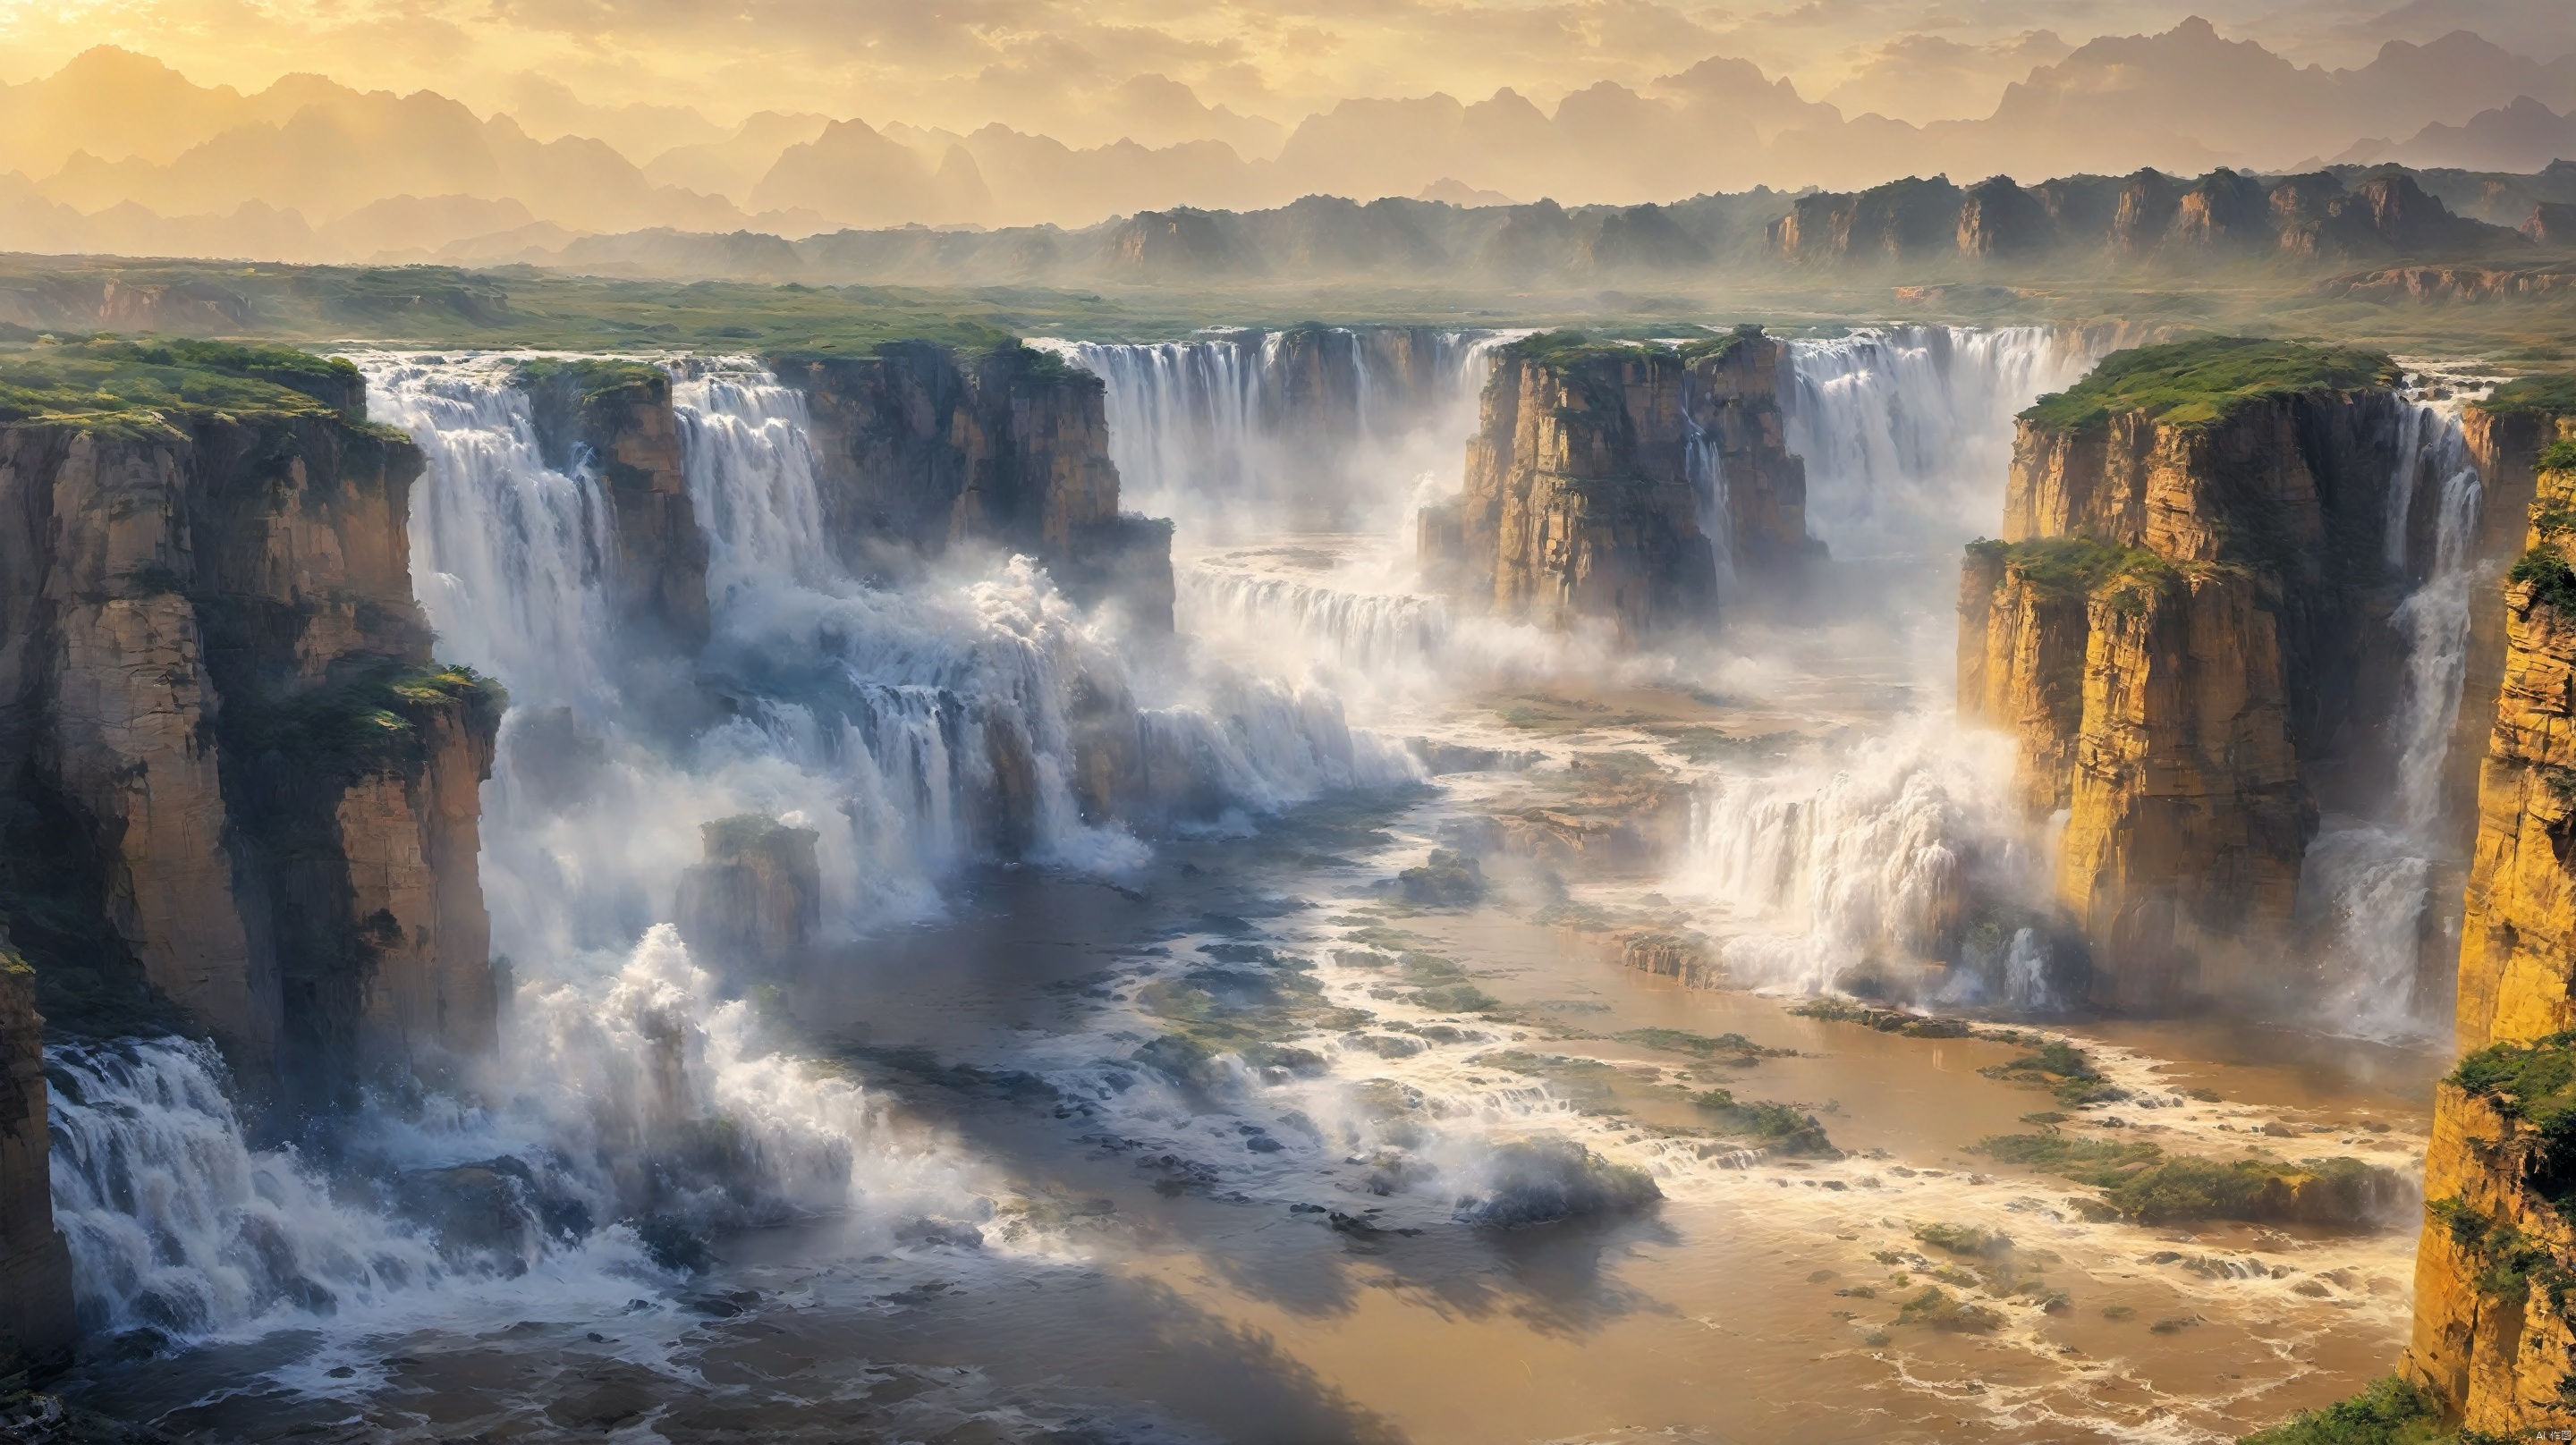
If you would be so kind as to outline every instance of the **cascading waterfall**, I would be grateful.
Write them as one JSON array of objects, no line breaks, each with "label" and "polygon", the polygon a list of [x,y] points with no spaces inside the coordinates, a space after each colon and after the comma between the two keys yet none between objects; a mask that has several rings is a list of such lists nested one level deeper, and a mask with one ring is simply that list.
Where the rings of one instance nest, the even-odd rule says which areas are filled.
[{"label": "cascading waterfall", "polygon": [[2456,410],[2440,404],[2411,402],[2396,419],[2398,461],[2391,480],[2385,554],[2392,567],[2407,567],[2413,505],[2429,483],[2436,508],[2432,552],[2422,565],[2422,583],[2398,606],[2390,622],[2406,641],[2405,663],[2390,733],[2396,782],[2378,815],[2334,821],[2319,832],[2302,864],[2300,915],[2324,941],[2330,989],[2320,1015],[2331,1028],[2367,1037],[2409,1038],[2440,1030],[2442,1009],[2423,984],[2428,935],[2441,921],[2436,894],[2447,885],[2443,866],[2459,855],[2459,840],[2448,836],[2443,780],[2465,680],[2472,605],[2482,575],[2473,555],[2484,499]]},{"label": "cascading waterfall", "polygon": [[[1723,958],[1740,979],[1816,992],[1860,980],[1879,964],[1898,976],[1870,980],[1909,992],[1915,962],[1949,963],[1948,1001],[1996,1003],[2030,1011],[2053,1006],[2048,940],[2025,922],[2045,896],[2045,843],[2009,803],[2011,756],[1999,737],[1958,730],[1951,700],[1956,546],[1992,528],[2009,468],[2015,415],[2040,395],[2073,383],[2096,359],[2092,337],[2053,328],[1906,327],[1789,343],[1783,388],[1788,445],[1807,462],[1809,525],[1839,564],[1869,568],[1858,631],[1887,646],[1923,700],[1889,732],[1842,753],[1765,768],[1726,767],[1699,788],[1685,877],[1675,881],[1717,907]],[[1805,634],[1787,647],[1810,649],[1818,640]]]},{"label": "cascading waterfall", "polygon": [[[1755,774],[1721,776],[1703,785],[1693,814],[1689,884],[1723,908],[1727,924],[1720,951],[1731,973],[1749,982],[1812,992],[1858,985],[1910,992],[1909,961],[1966,962],[1949,982],[1954,1001],[1998,1001],[2026,1008],[2047,1005],[2047,967],[2037,939],[2015,920],[2044,893],[2043,852],[2010,803],[2011,749],[1998,735],[1963,737],[1937,719],[1914,717],[1847,754]],[[1972,946],[1992,956],[1968,958]]]},{"label": "cascading waterfall", "polygon": [[[1174,519],[1184,538],[1199,544],[1284,531],[1378,532],[1409,524],[1411,508],[1396,509],[1417,491],[1454,491],[1493,349],[1510,337],[1498,333],[1329,328],[1291,332],[1210,331],[1188,341],[1145,344],[1032,341],[1104,379],[1111,450],[1129,506]],[[1425,479],[1414,488],[1389,485],[1396,478]]]},{"label": "cascading waterfall", "polygon": [[[1076,690],[1124,697],[1157,685],[1174,697],[1132,714],[1154,813],[1214,819],[1415,775],[1400,751],[1348,728],[1331,696],[1245,677],[1137,678],[1027,559],[890,589],[852,579],[827,548],[802,396],[747,363],[679,363],[675,399],[693,508],[709,535],[712,638],[697,659],[632,657],[605,587],[616,551],[594,459],[547,466],[526,397],[510,383],[523,356],[429,357],[362,355],[374,416],[411,432],[430,461],[413,494],[413,573],[444,657],[491,672],[512,692],[485,806],[483,876],[497,951],[511,960],[517,991],[475,1097],[373,1111],[347,1138],[349,1168],[387,1183],[388,1209],[349,1205],[294,1155],[251,1148],[210,1050],[175,1040],[58,1057],[56,1189],[93,1324],[194,1337],[290,1312],[324,1313],[441,1280],[528,1268],[528,1258],[451,1258],[435,1222],[402,1222],[390,1207],[452,1171],[509,1165],[492,1203],[523,1253],[570,1250],[645,1279],[636,1230],[758,1224],[817,1210],[852,1210],[878,1248],[906,1221],[934,1217],[969,1231],[988,1206],[969,1169],[939,1147],[901,1138],[859,1087],[776,1051],[750,1013],[688,949],[669,921],[681,874],[702,857],[701,823],[754,812],[817,831],[828,931],[844,935],[937,911],[943,879],[1018,827],[1022,856],[1095,871],[1130,867],[1144,847],[1123,825],[1086,821],[1072,794]],[[677,668],[724,703],[681,732],[628,700]],[[1026,763],[1024,790],[1006,786],[995,759],[1013,748]]]},{"label": "cascading waterfall", "polygon": [[1966,541],[1993,528],[2011,458],[2015,415],[2039,396],[2072,385],[2098,360],[2098,340],[2081,331],[2029,325],[1985,330],[1963,327],[1902,327],[1856,331],[1840,339],[1791,341],[1783,397],[1787,446],[1807,462],[1809,529],[1842,559],[1931,553],[1946,560]]},{"label": "cascading waterfall", "polygon": [[197,1337],[281,1314],[327,1314],[443,1277],[448,1268],[433,1247],[368,1210],[343,1205],[291,1149],[256,1150],[246,1142],[220,1057],[203,1042],[171,1038],[53,1046],[47,1050],[53,1203],[56,1221],[72,1251],[82,1327],[93,1332],[149,1329],[171,1338]]}]

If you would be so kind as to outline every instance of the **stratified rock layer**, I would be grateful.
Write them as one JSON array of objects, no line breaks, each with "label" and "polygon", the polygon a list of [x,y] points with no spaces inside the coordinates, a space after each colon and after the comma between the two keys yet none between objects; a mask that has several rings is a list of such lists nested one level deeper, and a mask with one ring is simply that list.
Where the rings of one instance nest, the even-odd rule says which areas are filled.
[{"label": "stratified rock layer", "polygon": [[[13,798],[13,850],[41,835],[57,896],[19,906],[18,941],[63,998],[152,992],[216,1037],[251,1081],[321,1098],[489,1046],[496,1014],[477,859],[477,785],[488,772],[497,708],[473,678],[436,672],[408,573],[407,496],[422,460],[410,443],[321,408],[281,405],[276,410],[188,411],[170,420],[22,422],[0,434],[0,770]],[[61,918],[87,913],[105,922],[95,937],[62,932]]]},{"label": "stratified rock layer", "polygon": [[2317,824],[2308,773],[2348,741],[2342,735],[2373,686],[2365,642],[2398,590],[2382,555],[2399,402],[2385,389],[2320,387],[2243,399],[2178,420],[2141,407],[2058,424],[2037,407],[2020,421],[2001,540],[1971,547],[1962,581],[1959,694],[1963,716],[2011,731],[2018,745],[2017,794],[2035,816],[2066,809],[2057,883],[2058,898],[2093,944],[2096,1004],[2157,1011],[2209,996],[2273,991],[2304,852]]},{"label": "stratified rock layer", "polygon": [[597,469],[608,504],[616,554],[606,570],[617,613],[628,627],[642,627],[646,644],[660,651],[692,652],[708,638],[707,543],[692,511],[669,375],[657,367],[629,363],[580,361],[538,363],[522,370],[517,381],[528,392],[540,442],[550,466],[570,468],[584,450]]},{"label": "stratified rock layer", "polygon": [[1817,548],[1804,531],[1804,464],[1786,451],[1778,402],[1779,343],[1749,334],[1691,348],[1525,343],[1504,349],[1484,394],[1480,428],[1468,445],[1464,494],[1458,501],[1424,510],[1418,542],[1425,569],[1447,589],[1504,617],[1565,631],[1586,622],[1608,623],[1626,642],[1704,623],[1715,615],[1723,569],[1756,584],[1792,575]]},{"label": "stratified rock layer", "polygon": [[1147,628],[1169,630],[1173,595],[1169,522],[1119,513],[1119,477],[1108,453],[1103,383],[1051,355],[1011,343],[970,359],[929,343],[898,343],[869,358],[776,358],[780,378],[804,391],[813,426],[825,525],[847,561],[865,571],[903,557],[934,556],[953,546],[980,543],[1035,555],[1070,596],[1087,603],[1114,597]]}]

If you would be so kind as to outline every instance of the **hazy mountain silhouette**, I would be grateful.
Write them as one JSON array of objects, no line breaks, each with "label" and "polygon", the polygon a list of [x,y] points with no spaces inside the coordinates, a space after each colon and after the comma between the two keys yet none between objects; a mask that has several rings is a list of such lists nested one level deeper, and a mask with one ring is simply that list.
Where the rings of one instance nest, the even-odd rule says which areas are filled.
[{"label": "hazy mountain silhouette", "polygon": [[[197,85],[151,57],[100,47],[41,80],[0,88],[0,171],[12,171],[0,246],[115,249],[149,243],[190,254],[350,259],[559,249],[564,235],[665,231],[796,235],[905,225],[1082,227],[1150,212],[1286,209],[1297,196],[1545,196],[1564,204],[1629,205],[1764,186],[1861,189],[1900,177],[2305,170],[2326,158],[2527,171],[2576,152],[2576,55],[2526,56],[2460,30],[2421,44],[2392,42],[2357,70],[2303,66],[2194,18],[2158,35],[2096,38],[2028,71],[1984,118],[1915,125],[1877,115],[1850,116],[1741,60],[1715,56],[1633,88],[1601,81],[1546,107],[1508,87],[1486,97],[1349,98],[1288,130],[1201,103],[1185,84],[1145,75],[1118,87],[1102,109],[1136,121],[1140,136],[1088,147],[994,123],[969,133],[766,111],[726,131],[682,106],[594,106],[545,77],[521,77],[508,110],[485,114],[436,92],[362,92],[320,76],[291,75],[254,94]],[[1607,244],[1618,255],[1672,255],[1685,241],[1638,220]],[[1528,211],[1500,247],[1550,249],[1549,222]],[[1141,255],[1188,242],[1189,223],[1171,222],[1168,236],[1132,238]],[[2064,42],[2027,36],[2022,54],[2054,54]]]}]

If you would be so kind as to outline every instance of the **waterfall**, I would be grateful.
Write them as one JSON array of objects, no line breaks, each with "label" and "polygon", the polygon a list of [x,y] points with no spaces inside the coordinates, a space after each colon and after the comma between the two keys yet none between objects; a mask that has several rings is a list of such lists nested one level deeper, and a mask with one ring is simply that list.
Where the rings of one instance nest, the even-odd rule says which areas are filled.
[{"label": "waterfall", "polygon": [[72,1250],[80,1321],[86,1332],[152,1329],[170,1338],[193,1338],[251,1323],[269,1315],[327,1315],[442,1276],[447,1269],[432,1246],[365,1210],[342,1204],[291,1149],[257,1150],[248,1145],[219,1056],[205,1043],[166,1037],[47,1048],[54,1218]]},{"label": "waterfall", "polygon": [[1686,434],[1684,464],[1685,478],[1693,490],[1701,532],[1709,539],[1717,597],[1722,607],[1730,596],[1736,579],[1732,512],[1723,463],[1715,442],[1696,417],[1696,398],[1689,393],[1699,384],[1686,370],[1683,415]]},{"label": "waterfall", "polygon": [[[1861,564],[1844,596],[1852,626],[1772,634],[1738,629],[1743,646],[1781,654],[1757,665],[1770,684],[1884,669],[1920,699],[1885,732],[1846,750],[1770,766],[1727,763],[1697,789],[1689,851],[1671,886],[1713,907],[1725,965],[1743,981],[1806,990],[1883,987],[1910,998],[2044,1010],[2062,1003],[2052,980],[2060,965],[2046,933],[2029,925],[2046,901],[2047,842],[2011,802],[2011,748],[1998,734],[1960,731],[1952,707],[1957,547],[1991,528],[2001,509],[2017,414],[2042,394],[2071,384],[2094,362],[2101,338],[2055,328],[1900,327],[1787,344],[1781,388],[1788,446],[1806,462],[1809,530],[1827,543],[1837,566]],[[1704,490],[1723,497],[1715,470]]]},{"label": "waterfall", "polygon": [[767,579],[814,584],[835,571],[827,541],[803,394],[754,367],[703,363],[684,370],[673,389],[674,410],[680,423],[691,497],[711,549],[710,593],[722,600],[730,588]]},{"label": "waterfall", "polygon": [[2421,987],[2430,932],[2444,919],[2437,894],[2447,886],[2445,865],[2459,861],[2459,840],[2452,836],[2443,787],[2451,740],[2463,695],[2472,605],[2482,587],[2474,552],[2484,498],[2456,410],[2440,404],[2406,403],[2396,420],[2397,463],[2392,473],[2384,555],[2394,568],[2409,565],[2410,518],[2427,482],[2436,508],[2432,553],[2423,562],[2421,583],[2401,602],[2390,620],[2407,647],[2396,706],[2387,731],[2394,756],[2394,781],[2376,814],[2328,822],[2303,859],[2299,915],[2322,942],[2329,991],[2322,1014],[2329,1027],[2367,1037],[2419,1037],[2442,1028]]},{"label": "waterfall", "polygon": [[[937,1216],[971,1232],[985,1195],[946,1147],[900,1140],[858,1086],[783,1054],[670,924],[681,875],[702,859],[701,824],[752,812],[816,833],[827,932],[847,936],[938,911],[946,878],[966,862],[1005,855],[1115,873],[1145,850],[1125,820],[1089,817],[1074,790],[1084,726],[1132,729],[1137,822],[1214,820],[1416,775],[1402,752],[1347,725],[1332,695],[1228,672],[1139,675],[1030,559],[942,567],[902,588],[854,579],[828,547],[802,397],[748,362],[674,362],[683,472],[709,547],[710,640],[696,657],[637,656],[609,599],[619,549],[594,456],[547,465],[527,399],[510,381],[526,357],[361,355],[375,418],[410,432],[429,461],[412,494],[413,572],[442,656],[492,672],[512,694],[484,804],[482,874],[499,952],[517,981],[499,1049],[464,1097],[380,1104],[345,1135],[333,1175],[249,1142],[211,1049],[175,1040],[55,1053],[56,1205],[75,1252],[85,1317],[96,1328],[150,1326],[176,1338],[377,1304],[464,1273],[481,1278],[605,1252],[621,1303],[653,1269],[637,1258],[638,1233],[755,1224],[820,1210],[857,1211],[880,1247],[904,1221]],[[439,1218],[392,1222],[457,1188],[484,1190],[466,1213],[500,1242],[463,1255]],[[675,723],[656,702],[694,698]],[[370,1179],[386,1207],[360,1207]]]},{"label": "waterfall", "polygon": [[1809,530],[1840,559],[1930,553],[1949,561],[1960,544],[1993,528],[2010,464],[2016,414],[2041,395],[2073,384],[2099,359],[2098,338],[2062,328],[2027,326],[1985,330],[1963,327],[1903,327],[1861,330],[1839,339],[1791,341],[1782,393],[1788,448],[1807,462]]},{"label": "waterfall", "polygon": [[1287,332],[1213,330],[1181,343],[1124,344],[1032,340],[1104,380],[1111,452],[1129,509],[1173,517],[1184,536],[1201,542],[1285,531],[1377,532],[1411,524],[1411,501],[1419,491],[1454,492],[1494,347],[1510,338],[1502,334],[1382,328],[1302,328]]},{"label": "waterfall", "polygon": [[[1719,907],[1725,920],[1720,953],[1730,972],[1744,982],[1814,992],[1863,984],[1859,974],[1904,993],[1923,963],[1956,963],[1980,927],[1990,932],[2043,895],[2042,855],[2010,800],[2011,749],[1999,735],[1961,735],[1941,720],[1917,717],[1843,755],[1763,771],[1724,774],[1700,788],[1691,825],[1687,886]],[[1981,961],[1998,993],[2019,992],[2023,1003],[2044,1002],[2043,964],[2035,941],[2003,934]]]}]

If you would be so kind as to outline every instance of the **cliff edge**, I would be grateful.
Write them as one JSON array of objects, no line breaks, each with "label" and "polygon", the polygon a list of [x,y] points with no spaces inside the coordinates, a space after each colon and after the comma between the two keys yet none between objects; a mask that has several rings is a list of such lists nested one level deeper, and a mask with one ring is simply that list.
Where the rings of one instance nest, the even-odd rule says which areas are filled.
[{"label": "cliff edge", "polygon": [[2066,811],[2056,894],[2094,945],[2093,1002],[2108,1008],[2157,1012],[2208,997],[2272,992],[2305,850],[2318,824],[2310,774],[2349,742],[2343,733],[2372,684],[2364,641],[2401,589],[2383,553],[2400,406],[2394,365],[2374,353],[2242,339],[2211,339],[2117,352],[2074,389],[2044,399],[2020,416],[2001,539],[1973,544],[1963,567],[1958,698],[1963,716],[2011,731],[2018,745],[2017,794],[2034,816]]},{"label": "cliff edge", "polygon": [[1806,534],[1804,464],[1786,450],[1778,400],[1780,343],[1751,329],[1682,347],[1593,342],[1576,333],[1548,333],[1502,347],[1482,399],[1479,429],[1468,445],[1463,494],[1421,513],[1417,545],[1424,570],[1439,586],[1496,615],[1564,631],[1586,621],[1607,622],[1627,643],[1706,622],[1724,600],[1751,599],[1793,577],[1818,547]]}]

